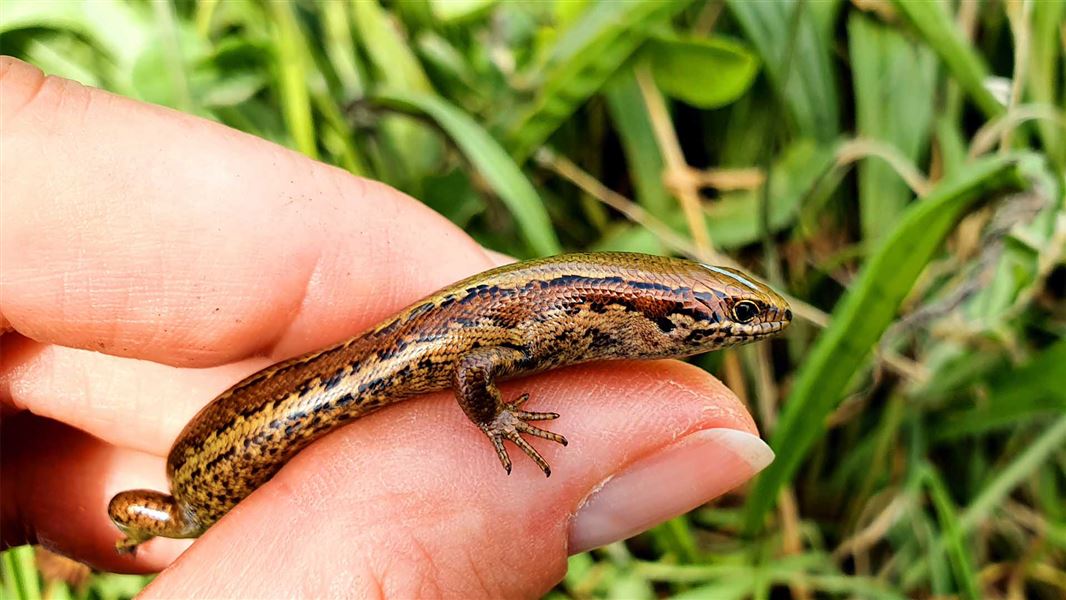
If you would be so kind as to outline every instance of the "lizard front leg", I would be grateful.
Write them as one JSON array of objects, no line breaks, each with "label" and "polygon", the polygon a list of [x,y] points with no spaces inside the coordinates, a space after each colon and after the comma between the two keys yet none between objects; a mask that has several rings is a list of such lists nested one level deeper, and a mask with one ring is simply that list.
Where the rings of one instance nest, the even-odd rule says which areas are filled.
[{"label": "lizard front leg", "polygon": [[493,444],[498,456],[506,471],[510,474],[512,464],[502,440],[508,439],[526,453],[542,470],[549,477],[551,473],[550,467],[540,454],[521,437],[522,432],[566,445],[567,441],[563,436],[528,425],[530,421],[552,420],[558,418],[559,414],[548,412],[528,412],[519,409],[529,397],[529,393],[524,393],[511,403],[504,402],[495,382],[495,377],[516,371],[516,364],[525,357],[521,351],[509,348],[491,347],[475,349],[460,360],[453,374],[453,387],[459,404],[469,419],[483,431]]}]

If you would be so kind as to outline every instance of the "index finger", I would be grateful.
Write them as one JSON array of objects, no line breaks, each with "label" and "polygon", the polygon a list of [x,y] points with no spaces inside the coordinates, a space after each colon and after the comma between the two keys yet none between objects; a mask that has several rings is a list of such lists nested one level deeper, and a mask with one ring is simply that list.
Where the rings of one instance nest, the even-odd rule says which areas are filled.
[{"label": "index finger", "polygon": [[6,200],[0,222],[0,249],[5,261],[0,287],[0,315],[16,331],[34,340],[182,366],[213,366],[257,353],[280,358],[351,336],[411,300],[493,263],[481,248],[447,220],[395,190],[314,161],[276,145],[193,116],[115,96],[67,80],[52,78],[17,60],[3,57],[0,61],[0,129],[4,149],[2,166]]}]

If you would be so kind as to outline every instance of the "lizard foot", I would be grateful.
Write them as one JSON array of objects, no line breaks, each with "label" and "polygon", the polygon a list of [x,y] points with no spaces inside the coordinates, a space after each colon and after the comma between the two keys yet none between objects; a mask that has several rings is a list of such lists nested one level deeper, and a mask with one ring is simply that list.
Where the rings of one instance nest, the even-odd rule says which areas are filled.
[{"label": "lizard foot", "polygon": [[492,421],[479,426],[490,439],[505,470],[510,475],[512,464],[502,440],[508,439],[517,446],[539,466],[546,476],[550,476],[552,470],[543,458],[520,434],[524,433],[556,442],[564,446],[568,443],[563,436],[529,425],[529,421],[555,420],[560,415],[552,412],[528,412],[519,409],[528,400],[529,394],[525,393],[512,402],[503,404]]}]

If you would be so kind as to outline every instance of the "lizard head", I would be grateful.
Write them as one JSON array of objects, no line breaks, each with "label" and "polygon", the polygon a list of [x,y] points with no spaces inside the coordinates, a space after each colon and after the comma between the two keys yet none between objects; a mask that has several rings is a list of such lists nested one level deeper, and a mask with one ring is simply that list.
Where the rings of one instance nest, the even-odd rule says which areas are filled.
[{"label": "lizard head", "polygon": [[672,333],[675,343],[684,347],[692,354],[749,342],[774,335],[786,328],[792,320],[792,313],[787,301],[766,285],[736,269],[686,262],[682,276],[687,284],[680,310],[667,317],[677,328]]}]

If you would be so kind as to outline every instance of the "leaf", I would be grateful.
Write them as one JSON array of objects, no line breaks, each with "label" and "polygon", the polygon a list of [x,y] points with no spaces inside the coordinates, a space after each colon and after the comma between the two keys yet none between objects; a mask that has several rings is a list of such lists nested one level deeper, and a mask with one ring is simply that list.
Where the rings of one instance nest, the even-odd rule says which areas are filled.
[{"label": "leaf", "polygon": [[114,0],[99,0],[90,4],[71,2],[40,2],[32,0],[5,0],[3,4],[3,17],[0,21],[0,33],[22,28],[44,28],[74,32],[89,39],[90,43],[105,53],[122,67],[131,65],[145,47],[156,43],[156,38],[148,32],[153,29],[150,13],[144,7]]},{"label": "leaf", "polygon": [[91,28],[87,27],[84,13],[86,6],[76,3],[58,3],[51,5],[30,0],[5,0],[3,7],[3,19],[0,19],[0,34],[24,28],[39,28],[77,32],[87,36],[91,33]]},{"label": "leaf", "polygon": [[89,65],[92,61],[86,58],[98,52],[74,36],[62,34],[51,34],[39,33],[26,43],[21,58],[37,67],[47,74],[74,80],[86,85],[103,88],[104,82]]},{"label": "leaf", "polygon": [[[156,37],[150,33],[154,28],[150,9],[145,6],[112,0],[100,0],[90,3],[64,2],[42,2],[31,0],[5,0],[0,7],[0,34],[19,29],[39,28],[75,34],[93,48],[93,52],[77,56],[72,62],[94,74],[94,79],[106,84],[109,90],[136,97],[136,92],[131,80],[134,65],[143,51],[156,42]],[[52,46],[53,51],[58,48],[61,55],[70,47]],[[68,69],[66,73],[75,73],[74,69]]]},{"label": "leaf", "polygon": [[986,117],[994,117],[1003,113],[1005,108],[984,85],[988,76],[988,69],[972,45],[965,40],[962,33],[947,12],[945,4],[938,2],[915,2],[908,0],[894,0],[894,7],[906,17],[926,42],[945,64],[961,87],[973,100]]},{"label": "leaf", "polygon": [[[913,163],[917,163],[924,152],[930,134],[936,88],[936,65],[934,57],[927,48],[911,44],[898,32],[855,13],[847,22],[856,107],[857,130],[860,136],[880,141],[894,148]],[[890,229],[914,195],[895,171],[880,158],[870,157],[862,160],[858,167],[860,216],[864,240],[876,240]]]},{"label": "leaf", "polygon": [[758,51],[778,98],[787,109],[801,137],[811,137],[823,143],[836,137],[839,130],[839,103],[829,56],[829,40],[825,37],[820,18],[822,13],[815,14],[806,3],[793,0],[766,2],[743,0],[727,0],[727,4]]},{"label": "leaf", "polygon": [[441,98],[429,95],[399,92],[378,93],[370,99],[374,102],[385,107],[427,116],[437,123],[455,143],[510,210],[524,238],[533,252],[539,255],[551,255],[560,253],[561,247],[550,222],[546,208],[532,185],[518,166],[497,142],[471,117]]},{"label": "leaf", "polygon": [[137,98],[192,113],[202,112],[202,102],[194,102],[191,90],[197,64],[208,58],[209,48],[196,34],[188,22],[176,18],[171,5],[154,2],[151,6],[155,14],[158,37],[155,43],[146,45],[137,56],[131,69],[130,80]]},{"label": "leaf", "polygon": [[1014,155],[991,158],[968,165],[949,180],[942,181],[930,195],[907,210],[898,224],[870,257],[833,312],[831,323],[821,334],[800,368],[771,441],[778,459],[761,473],[747,504],[745,528],[750,532],[759,529],[767,512],[774,503],[780,489],[794,474],[818,438],[824,435],[827,416],[840,401],[853,375],[861,369],[872,348],[893,319],[900,304],[957,220],[984,195],[1023,187],[1028,183],[1022,175],[1038,161],[1033,155]]},{"label": "leaf", "polygon": [[691,2],[691,0],[638,0],[629,2],[603,2],[592,5],[558,38],[543,65],[526,77],[536,83],[536,92],[533,98],[510,111],[513,116],[505,116],[500,128],[516,161],[523,162],[568,118],[590,97],[601,89],[648,37],[648,30],[657,24],[666,22]]},{"label": "leaf", "polygon": [[650,58],[653,75],[658,86],[666,95],[700,108],[708,109],[721,107],[734,101],[748,90],[758,71],[759,62],[756,56],[743,45],[722,37],[705,38],[670,36],[659,36],[650,40],[645,51]]},{"label": "leaf", "polygon": [[194,93],[198,98],[200,104],[206,108],[229,107],[238,106],[249,100],[263,89],[268,83],[267,77],[263,72],[250,70],[229,72],[219,72],[213,68],[207,69],[202,69],[195,73],[192,79],[194,86]]}]

